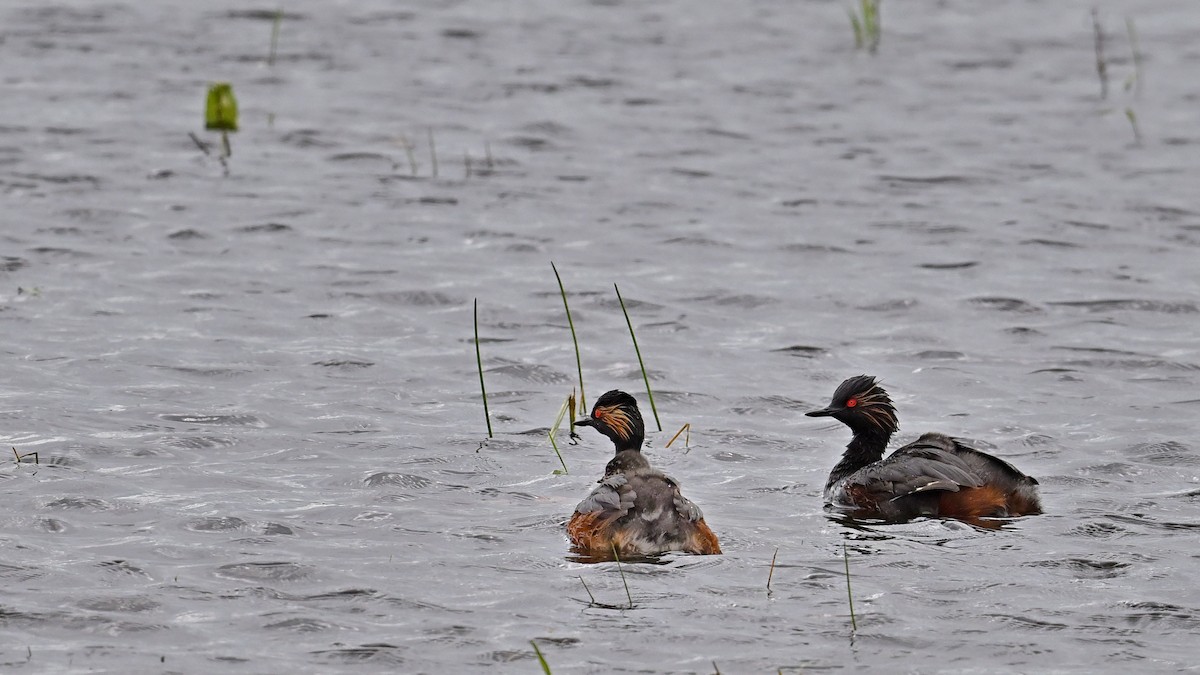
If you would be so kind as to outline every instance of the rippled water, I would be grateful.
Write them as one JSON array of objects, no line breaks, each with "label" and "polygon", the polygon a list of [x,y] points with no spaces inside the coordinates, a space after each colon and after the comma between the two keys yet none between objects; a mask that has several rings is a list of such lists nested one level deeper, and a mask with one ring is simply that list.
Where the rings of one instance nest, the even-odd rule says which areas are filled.
[{"label": "rippled water", "polygon": [[[5,96],[0,99],[0,330],[0,443],[39,457],[2,467],[0,661],[7,672],[73,672],[539,672],[530,639],[558,672],[808,672],[825,670],[1146,672],[1198,666],[1200,455],[1197,451],[1200,207],[1196,200],[1200,7],[1184,0],[1103,4],[1110,93],[1100,101],[1089,8],[1075,3],[884,3],[884,41],[877,57],[854,51],[843,3],[553,2],[288,2],[275,65],[265,63],[275,6],[172,2],[10,2],[0,10]],[[898,403],[904,442],[929,429],[972,438],[1041,480],[1047,513],[991,532],[939,520],[880,527],[838,522],[821,511],[820,488],[848,435],[837,423],[804,418],[846,375],[880,375]],[[613,284],[619,282],[651,374],[662,424],[648,452],[704,510],[727,554],[624,566],[632,609],[616,565],[572,562],[562,525],[611,452],[591,429],[563,454],[571,473],[562,476],[545,432],[575,381],[575,361],[550,260],[570,291],[589,402],[606,388],[627,388],[648,406]],[[243,111],[227,174],[194,145],[206,83],[232,81]],[[476,297],[495,437],[486,443],[470,329]],[[1132,17],[1144,56],[1139,94],[1125,27]],[[851,634],[842,545],[848,548],[858,630]],[[690,446],[662,447],[682,424],[691,423]]]}]

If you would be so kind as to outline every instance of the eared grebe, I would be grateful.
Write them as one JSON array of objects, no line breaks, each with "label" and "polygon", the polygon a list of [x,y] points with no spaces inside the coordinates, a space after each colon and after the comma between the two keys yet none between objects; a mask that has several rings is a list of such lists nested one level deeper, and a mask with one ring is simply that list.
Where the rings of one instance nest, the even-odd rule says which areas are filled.
[{"label": "eared grebe", "polygon": [[618,556],[645,556],[671,551],[705,554],[721,554],[717,537],[706,524],[700,509],[682,495],[676,482],[661,472],[651,468],[641,449],[644,437],[644,425],[635,399],[624,391],[612,390],[599,397],[589,418],[578,421],[576,425],[591,426],[613,441],[616,453],[606,466],[605,474],[591,494],[578,505],[566,528],[577,553],[611,559],[615,546]]},{"label": "eared grebe", "polygon": [[1007,462],[963,444],[960,440],[937,433],[927,433],[882,459],[885,447],[898,426],[895,410],[887,393],[872,377],[863,375],[847,379],[836,389],[829,407],[806,413],[811,417],[830,416],[849,426],[854,435],[841,460],[832,470],[824,490],[825,503],[855,516],[899,521],[921,516],[958,518],[969,522],[984,518],[1011,517],[1042,513],[1036,479],[1024,474]]}]

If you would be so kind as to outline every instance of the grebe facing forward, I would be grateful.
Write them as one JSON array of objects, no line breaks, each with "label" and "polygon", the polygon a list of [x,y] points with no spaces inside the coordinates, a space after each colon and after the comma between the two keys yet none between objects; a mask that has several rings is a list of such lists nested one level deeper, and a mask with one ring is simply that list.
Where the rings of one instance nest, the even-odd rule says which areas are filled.
[{"label": "grebe facing forward", "polygon": [[887,393],[873,377],[862,375],[845,380],[836,390],[829,406],[805,414],[813,417],[830,416],[847,425],[854,434],[842,457],[829,476],[824,491],[825,503],[858,517],[902,521],[921,516],[958,518],[969,522],[984,518],[1002,518],[1042,513],[1036,479],[1024,474],[1007,462],[968,446],[958,439],[936,433],[927,433],[883,459],[884,449],[898,426],[895,409]]},{"label": "grebe facing forward", "polygon": [[591,426],[614,442],[616,454],[608,463],[598,486],[577,507],[567,526],[569,536],[577,553],[600,558],[611,558],[615,547],[618,556],[645,556],[671,551],[705,554],[721,554],[718,539],[705,522],[700,509],[681,494],[678,483],[652,467],[641,451],[644,435],[644,425],[635,399],[624,391],[612,390],[602,395],[595,403],[590,417],[576,422],[577,426]]}]

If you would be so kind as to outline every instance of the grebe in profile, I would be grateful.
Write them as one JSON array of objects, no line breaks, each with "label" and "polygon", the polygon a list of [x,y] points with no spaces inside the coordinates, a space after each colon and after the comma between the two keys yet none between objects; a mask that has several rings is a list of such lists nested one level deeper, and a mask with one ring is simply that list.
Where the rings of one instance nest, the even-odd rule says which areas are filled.
[{"label": "grebe in profile", "polygon": [[602,395],[595,403],[590,417],[575,423],[592,427],[613,441],[615,452],[596,488],[577,507],[567,526],[568,533],[576,552],[600,558],[611,558],[615,547],[618,556],[645,556],[672,551],[700,554],[720,554],[721,550],[717,538],[705,522],[700,509],[681,494],[678,483],[661,472],[653,469],[641,451],[644,435],[644,425],[634,397],[622,391],[612,390]]},{"label": "grebe in profile", "polygon": [[887,393],[873,377],[862,375],[845,380],[836,390],[828,407],[806,413],[810,417],[830,416],[847,425],[854,434],[842,457],[829,476],[824,491],[825,503],[854,516],[899,521],[921,516],[957,518],[970,522],[983,518],[1001,518],[1042,513],[1036,479],[1026,475],[1007,462],[968,446],[958,439],[935,433],[927,433],[883,459],[884,448],[898,427],[895,409]]}]

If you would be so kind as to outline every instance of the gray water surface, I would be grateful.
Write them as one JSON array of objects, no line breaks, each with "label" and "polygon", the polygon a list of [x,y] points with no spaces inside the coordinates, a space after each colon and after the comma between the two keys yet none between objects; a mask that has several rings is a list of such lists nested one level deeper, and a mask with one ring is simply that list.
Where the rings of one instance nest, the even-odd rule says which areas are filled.
[{"label": "gray water surface", "polygon": [[[743,2],[287,2],[275,64],[266,61],[275,6],[172,0],[151,3],[11,1],[0,7],[0,193],[0,449],[39,456],[2,465],[0,664],[4,672],[117,673],[540,672],[531,639],[556,672],[724,672],[1142,672],[1196,669],[1200,606],[1200,446],[1195,421],[1200,404],[1199,42],[1200,6],[1189,0],[1107,2],[1099,6],[1110,84],[1101,100],[1089,4],[886,2],[880,53],[855,51],[843,2]],[[902,443],[932,429],[969,438],[1040,479],[1047,513],[990,532],[943,520],[891,525],[841,523],[821,510],[821,486],[849,436],[837,422],[805,418],[845,376],[879,375],[898,404]],[[721,538],[725,554],[623,566],[633,608],[616,565],[573,561],[562,526],[612,452],[592,429],[575,446],[559,435],[569,473],[563,474],[545,433],[578,378],[552,260],[569,290],[589,403],[609,387],[634,392],[651,423],[649,458],[679,480]],[[227,170],[195,146],[207,84],[233,82],[243,114]],[[613,284],[620,284],[649,371],[663,428],[657,432]],[[495,438],[487,441],[471,334],[476,299]],[[1138,84],[1125,24],[1133,18],[1143,57]],[[842,545],[849,553],[857,631],[851,631]],[[687,422],[689,445],[663,446]]]}]

